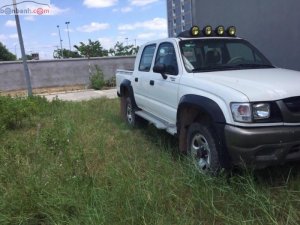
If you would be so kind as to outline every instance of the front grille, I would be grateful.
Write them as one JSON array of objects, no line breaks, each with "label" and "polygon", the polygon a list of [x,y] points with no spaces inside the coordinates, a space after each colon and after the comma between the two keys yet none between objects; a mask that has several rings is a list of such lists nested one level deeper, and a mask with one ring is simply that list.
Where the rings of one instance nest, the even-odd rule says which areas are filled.
[{"label": "front grille", "polygon": [[284,99],[283,101],[289,110],[294,113],[300,113],[300,97],[291,97],[293,98]]}]

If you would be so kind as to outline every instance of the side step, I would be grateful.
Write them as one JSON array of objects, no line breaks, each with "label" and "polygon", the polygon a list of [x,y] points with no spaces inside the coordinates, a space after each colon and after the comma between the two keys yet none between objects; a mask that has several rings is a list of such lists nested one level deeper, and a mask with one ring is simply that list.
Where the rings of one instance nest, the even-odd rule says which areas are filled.
[{"label": "side step", "polygon": [[143,118],[148,121],[152,124],[159,129],[163,129],[165,130],[172,135],[174,135],[178,132],[177,131],[176,125],[168,123],[169,122],[164,121],[157,117],[151,114],[141,110],[142,111],[136,111],[135,114]]}]

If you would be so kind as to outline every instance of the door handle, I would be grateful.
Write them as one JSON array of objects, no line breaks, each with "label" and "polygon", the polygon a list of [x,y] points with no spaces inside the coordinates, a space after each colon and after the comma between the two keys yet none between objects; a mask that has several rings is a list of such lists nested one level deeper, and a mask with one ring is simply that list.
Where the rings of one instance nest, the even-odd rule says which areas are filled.
[{"label": "door handle", "polygon": [[135,78],[135,82],[138,82],[138,78]]},{"label": "door handle", "polygon": [[150,80],[150,85],[153,86],[154,86],[154,80]]}]

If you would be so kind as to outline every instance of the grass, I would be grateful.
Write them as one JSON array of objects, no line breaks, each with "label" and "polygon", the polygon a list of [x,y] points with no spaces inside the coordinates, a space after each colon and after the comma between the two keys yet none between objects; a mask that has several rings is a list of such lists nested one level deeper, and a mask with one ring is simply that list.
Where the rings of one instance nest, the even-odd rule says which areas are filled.
[{"label": "grass", "polygon": [[32,225],[45,224],[158,224],[164,225],[173,224],[256,224],[300,224],[300,165],[292,164],[254,172],[244,171],[231,175],[225,174],[215,178],[204,176],[195,171],[186,158],[176,154],[177,140],[165,133],[150,126],[144,129],[130,129],[120,118],[118,101],[103,99],[77,103],[56,101],[49,103],[42,99],[33,100],[35,109],[31,116],[19,121],[17,127],[1,129],[0,138],[0,224],[28,224]]}]

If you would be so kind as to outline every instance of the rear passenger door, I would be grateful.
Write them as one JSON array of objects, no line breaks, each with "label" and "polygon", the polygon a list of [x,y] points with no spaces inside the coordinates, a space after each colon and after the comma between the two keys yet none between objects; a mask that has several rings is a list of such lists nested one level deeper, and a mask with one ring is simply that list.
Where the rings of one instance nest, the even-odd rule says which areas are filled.
[{"label": "rear passenger door", "polygon": [[132,84],[134,91],[135,100],[137,104],[140,108],[145,110],[147,108],[148,104],[148,99],[146,91],[147,88],[149,88],[148,85],[145,85],[144,78],[147,77],[151,70],[155,52],[156,48],[156,44],[150,44],[145,46],[140,56],[137,56],[137,58],[140,57],[140,61],[138,65],[136,65],[135,70],[133,75],[133,79]]}]

